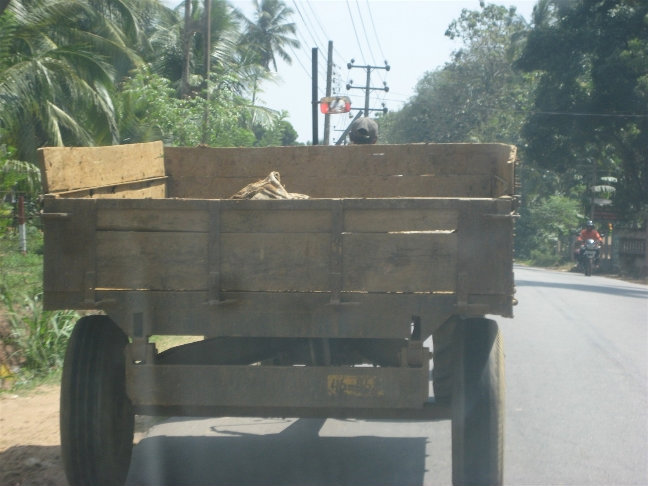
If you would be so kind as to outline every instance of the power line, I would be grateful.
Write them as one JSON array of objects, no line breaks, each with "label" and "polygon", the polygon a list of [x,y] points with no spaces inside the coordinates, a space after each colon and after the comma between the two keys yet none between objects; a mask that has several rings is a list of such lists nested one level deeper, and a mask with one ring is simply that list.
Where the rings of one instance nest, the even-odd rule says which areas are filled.
[{"label": "power line", "polygon": [[[297,35],[299,39],[302,47],[299,51],[311,61],[306,64],[309,65],[312,63],[310,52],[305,46],[310,43],[301,34],[299,29],[297,29]],[[318,67],[322,67],[322,62],[320,56],[318,56]],[[318,54],[322,50],[316,45],[318,49]],[[318,69],[318,72],[322,70]],[[313,77],[310,74],[309,77]]]},{"label": "power line", "polygon": [[[596,113],[574,112],[565,112],[543,111],[531,111],[530,114],[538,115],[561,116],[588,117],[616,118],[648,118],[648,114],[618,113]],[[493,110],[497,110],[497,108],[488,108]]]},{"label": "power line", "polygon": [[297,53],[293,48],[292,46],[288,46],[293,53],[295,58],[302,69],[306,74],[308,78],[308,79],[312,79],[312,75],[306,67],[304,66]]},{"label": "power line", "polygon": [[[366,0],[367,11],[369,12],[369,16],[371,23],[375,39],[376,39],[377,43],[382,59],[387,63],[386,57],[383,51],[377,31],[373,17],[371,7],[369,1],[370,0]],[[386,75],[384,78],[382,72],[378,74],[382,81],[386,81]]]},{"label": "power line", "polygon": [[[318,66],[320,66],[320,61],[323,62],[323,65],[326,66],[326,60],[322,52],[322,48],[320,47],[320,43],[315,37],[313,32],[314,30],[309,24],[306,20],[295,0],[292,1],[300,17],[314,44],[314,47],[318,47]],[[298,36],[300,36],[299,29],[298,30]],[[309,44],[306,41],[305,44]]]},{"label": "power line", "polygon": [[386,57],[383,51],[374,21],[370,5],[369,0],[366,0],[367,5],[367,9],[369,13],[369,15],[375,38],[376,38],[378,47],[382,58],[386,60]]},{"label": "power line", "polygon": [[349,14],[353,29],[356,39],[360,53],[364,61],[366,58],[362,49],[359,37],[356,28],[355,24],[351,10],[349,3],[349,0],[346,0],[346,3]]},{"label": "power line", "polygon": [[[311,11],[314,18],[324,36],[328,40],[333,40],[328,34],[325,30],[321,22],[320,21],[319,16],[313,6],[311,0],[305,0],[308,6]],[[334,54],[340,58],[344,58],[340,52],[336,48],[334,44]]]},{"label": "power line", "polygon": [[361,12],[360,6],[358,0],[356,0],[356,5],[360,19],[361,24],[365,39],[367,43],[367,47],[369,51],[369,53],[371,57],[371,63],[376,64],[375,58],[371,47],[371,43],[369,40],[364,22],[363,16]]},{"label": "power line", "polygon": [[301,19],[316,47],[320,48],[320,44],[322,44],[321,39],[316,38],[316,34],[315,30],[312,26],[312,24],[307,18],[306,14],[301,11],[295,0],[293,0],[293,4],[294,4]]}]

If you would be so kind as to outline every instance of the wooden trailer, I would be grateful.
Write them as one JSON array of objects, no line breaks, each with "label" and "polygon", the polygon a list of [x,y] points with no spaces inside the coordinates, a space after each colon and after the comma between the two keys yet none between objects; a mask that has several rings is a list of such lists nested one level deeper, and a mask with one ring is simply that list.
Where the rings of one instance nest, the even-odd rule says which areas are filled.
[{"label": "wooden trailer", "polygon": [[[45,192],[43,219],[45,236],[44,307],[96,311],[80,319],[71,338],[64,367],[61,402],[62,452],[70,484],[121,485],[127,475],[132,447],[134,414],[189,416],[336,417],[452,420],[454,484],[501,484],[503,465],[503,350],[497,324],[485,315],[513,316],[513,224],[515,216],[515,147],[499,144],[421,144],[250,148],[168,147],[155,143],[89,148],[45,148],[40,151]],[[295,200],[231,200],[237,190],[278,170],[286,190],[310,196]],[[202,340],[159,353],[149,339],[154,335],[194,335]]]}]

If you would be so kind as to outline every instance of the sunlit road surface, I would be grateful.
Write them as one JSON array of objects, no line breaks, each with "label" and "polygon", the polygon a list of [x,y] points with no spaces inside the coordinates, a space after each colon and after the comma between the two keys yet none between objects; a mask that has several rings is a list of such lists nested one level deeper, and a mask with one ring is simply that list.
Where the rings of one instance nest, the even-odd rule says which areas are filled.
[{"label": "sunlit road surface", "polygon": [[[505,483],[509,485],[648,485],[648,286],[596,276],[515,267],[518,303],[515,319],[498,319],[503,332],[506,352],[507,400]],[[231,418],[209,419],[170,418],[153,427],[134,449],[128,486],[224,486],[325,485],[388,486],[447,485],[451,483],[450,422],[431,422]]]}]

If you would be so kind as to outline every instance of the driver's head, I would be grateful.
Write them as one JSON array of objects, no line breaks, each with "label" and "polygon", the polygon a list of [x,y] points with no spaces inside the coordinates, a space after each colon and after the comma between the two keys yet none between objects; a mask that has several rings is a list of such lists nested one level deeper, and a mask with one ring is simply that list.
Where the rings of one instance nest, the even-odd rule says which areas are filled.
[{"label": "driver's head", "polygon": [[593,230],[594,228],[594,226],[593,221],[589,220],[586,223],[586,228],[589,230]]},{"label": "driver's head", "polygon": [[378,126],[374,120],[363,117],[352,122],[349,133],[349,137],[352,143],[357,144],[375,144],[377,140]]}]

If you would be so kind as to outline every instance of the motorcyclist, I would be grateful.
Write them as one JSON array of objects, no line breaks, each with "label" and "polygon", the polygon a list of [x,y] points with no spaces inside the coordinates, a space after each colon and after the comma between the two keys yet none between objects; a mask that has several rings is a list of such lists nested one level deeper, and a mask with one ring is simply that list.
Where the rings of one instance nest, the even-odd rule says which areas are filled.
[{"label": "motorcyclist", "polygon": [[589,220],[586,223],[585,228],[581,230],[578,237],[576,241],[574,250],[576,259],[578,259],[582,253],[581,249],[583,244],[588,240],[591,239],[600,245],[602,242],[602,238],[598,231],[595,228],[593,221]]},{"label": "motorcyclist", "polygon": [[588,220],[586,223],[586,228],[582,229],[577,239],[577,241],[579,244],[588,240],[589,239],[594,239],[598,244],[602,243],[602,238],[596,229],[592,221]]}]

